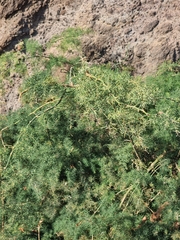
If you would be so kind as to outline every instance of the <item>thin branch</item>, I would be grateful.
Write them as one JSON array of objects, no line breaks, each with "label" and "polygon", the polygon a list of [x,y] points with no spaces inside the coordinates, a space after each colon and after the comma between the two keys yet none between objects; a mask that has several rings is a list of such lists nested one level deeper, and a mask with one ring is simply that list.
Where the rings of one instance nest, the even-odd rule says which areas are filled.
[{"label": "thin branch", "polygon": [[119,208],[121,208],[127,196],[132,189],[134,187],[130,186],[127,191],[124,195],[120,203]]},{"label": "thin branch", "polygon": [[148,167],[147,171],[150,172],[161,159],[165,156],[166,152],[165,150],[164,153],[157,157],[154,161],[154,163],[153,161],[149,167]]},{"label": "thin branch", "polygon": [[[161,191],[159,191],[151,200],[150,198],[150,202],[154,201],[155,198],[160,194],[161,194]],[[148,208],[149,208],[149,207],[148,206]],[[151,211],[152,211],[152,210],[151,209]]]},{"label": "thin branch", "polygon": [[[66,88],[63,93],[58,102],[54,105],[44,110],[44,112],[34,116],[29,122],[24,130],[19,136],[15,144],[12,148],[11,152],[9,156],[5,167],[4,166],[4,170],[6,170],[9,164],[11,158],[13,154],[15,147],[18,143],[23,134],[27,128],[35,119],[39,117],[43,114],[51,110],[57,106],[59,104],[60,104],[66,92]],[[41,107],[42,109],[42,106]]]},{"label": "thin branch", "polygon": [[[51,110],[57,106],[58,105],[59,105],[63,98],[66,92],[66,88],[58,102],[54,105],[46,109],[45,109],[43,113],[39,113],[38,115],[34,115],[36,116],[32,119],[31,120],[28,124],[27,126],[28,126],[37,118],[43,114]],[[37,110],[50,103],[51,103],[53,102],[49,102],[41,106],[33,112],[32,113],[32,114],[36,112],[36,110]]]},{"label": "thin branch", "polygon": [[126,108],[130,108],[135,110],[139,112],[141,112],[147,116],[150,115],[146,112],[145,111],[145,110],[132,105],[124,104],[125,103],[121,103],[117,100],[117,96],[116,98],[115,96],[111,94],[111,95],[119,105],[122,105],[126,107]]},{"label": "thin branch", "polygon": [[148,115],[149,114],[144,111],[144,109],[141,109],[135,106],[130,105],[126,105],[127,108],[131,108],[138,111],[139,112],[141,112],[144,113],[147,117]]},{"label": "thin branch", "polygon": [[3,136],[3,131],[7,129],[11,126],[18,123],[19,122],[21,121],[19,120],[13,124],[10,125],[5,127],[0,130],[0,137],[2,144],[4,148],[7,147],[13,147],[10,145],[8,145],[4,143]]},{"label": "thin branch", "polygon": [[180,169],[177,164],[175,164],[178,171],[180,174]]},{"label": "thin branch", "polygon": [[[132,143],[133,149],[139,163],[138,165],[140,165],[137,167],[141,166],[139,167],[144,167],[145,168],[143,163],[136,149],[133,139],[130,137],[130,142]],[[138,170],[139,170],[139,169],[138,168]]]},{"label": "thin branch", "polygon": [[20,100],[21,96],[29,90],[31,88],[28,88],[23,91],[19,93],[19,97],[18,100]]},{"label": "thin branch", "polygon": [[45,106],[54,102],[60,99],[54,99],[56,100],[49,101],[35,109],[34,111],[29,114],[29,116],[33,114],[35,114],[35,112],[39,110]]},{"label": "thin branch", "polygon": [[43,221],[44,220],[40,220],[38,224],[37,231],[38,229],[38,240],[41,240],[40,231],[41,225]]},{"label": "thin branch", "polygon": [[129,204],[129,203],[132,198],[132,196],[136,189],[134,189],[129,197],[129,199],[128,199],[126,204],[123,210],[124,212],[125,210]]},{"label": "thin branch", "polygon": [[155,166],[151,173],[151,177],[152,176],[156,173],[159,168],[161,168],[162,164],[168,160],[166,159],[163,160],[158,164]]}]

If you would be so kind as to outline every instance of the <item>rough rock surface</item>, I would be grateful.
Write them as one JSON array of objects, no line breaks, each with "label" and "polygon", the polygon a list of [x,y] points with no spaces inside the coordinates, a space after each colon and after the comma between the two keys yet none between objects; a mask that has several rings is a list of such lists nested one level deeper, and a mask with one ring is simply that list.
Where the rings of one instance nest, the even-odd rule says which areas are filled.
[{"label": "rough rock surface", "polygon": [[11,111],[11,112],[16,110],[20,108],[21,107],[21,103],[19,97],[19,87],[22,83],[23,79],[18,74],[13,76],[12,77],[13,81],[11,83],[7,81],[4,82],[4,85],[3,90],[5,93],[4,95],[0,96],[0,114],[6,114]]},{"label": "rough rock surface", "polygon": [[[134,74],[146,75],[155,72],[160,63],[166,60],[176,61],[180,59],[180,46],[179,42],[180,36],[180,20],[179,22],[180,6],[179,1],[175,0],[80,0],[0,0],[0,52],[13,48],[18,41],[24,38],[31,37],[44,44],[55,35],[59,34],[68,27],[79,26],[85,28],[90,28],[93,30],[91,35],[83,39],[83,53],[87,60],[99,63],[105,63],[110,62],[131,65],[134,70]],[[14,110],[19,107],[19,103],[14,104],[14,99],[18,99],[18,86],[21,82],[21,80],[14,79],[14,85],[8,88],[5,96],[6,106],[4,112],[6,112],[10,109]]]},{"label": "rough rock surface", "polygon": [[177,61],[180,57],[180,48],[179,44],[180,34],[180,24],[179,20],[180,6],[177,0],[81,0],[20,0],[8,1],[0,0],[0,50],[9,45],[12,46],[21,38],[31,36],[43,43],[47,41],[54,35],[60,33],[67,27],[72,26],[90,27],[94,30],[94,34],[90,38],[84,39],[83,49],[88,61],[95,61],[100,63],[105,62],[119,62],[125,64],[131,64],[134,68],[136,74],[147,74],[155,71],[158,65],[165,60]]}]

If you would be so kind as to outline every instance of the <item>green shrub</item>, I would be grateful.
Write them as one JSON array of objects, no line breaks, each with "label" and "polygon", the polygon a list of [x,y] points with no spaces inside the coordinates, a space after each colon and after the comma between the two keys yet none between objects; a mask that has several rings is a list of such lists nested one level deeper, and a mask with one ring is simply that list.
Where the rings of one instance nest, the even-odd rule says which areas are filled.
[{"label": "green shrub", "polygon": [[0,207],[1,233],[4,239],[40,239],[44,240],[55,239],[73,240],[84,239],[165,239],[169,240],[178,238],[179,210],[180,206],[179,199],[179,183],[180,113],[179,109],[180,73],[171,65],[167,65],[167,69],[161,70],[156,76],[145,79],[138,77],[132,77],[129,72],[116,69],[112,70],[110,66],[91,66],[79,61],[72,61],[71,85],[57,83],[51,74],[52,66],[60,66],[67,61],[64,57],[52,57],[45,62],[46,69],[35,73],[25,81],[22,87],[22,93],[23,107],[17,111],[6,116],[0,118],[0,153],[1,203]]},{"label": "green shrub", "polygon": [[26,70],[26,65],[24,61],[25,57],[24,56],[21,52],[17,52],[11,51],[9,52],[3,53],[0,57],[0,72],[1,76],[0,77],[0,81],[7,79],[10,77],[11,73],[17,73],[23,76],[25,75],[27,68]]},{"label": "green shrub", "polygon": [[41,56],[42,52],[43,49],[41,44],[39,44],[36,40],[30,39],[25,39],[24,42],[25,49],[26,53],[29,53],[31,57],[35,57],[37,54],[37,56]]}]

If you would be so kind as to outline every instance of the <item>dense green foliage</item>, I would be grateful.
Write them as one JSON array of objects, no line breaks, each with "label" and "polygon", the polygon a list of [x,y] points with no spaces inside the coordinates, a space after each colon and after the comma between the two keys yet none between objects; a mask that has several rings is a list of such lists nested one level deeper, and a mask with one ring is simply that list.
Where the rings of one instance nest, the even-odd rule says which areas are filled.
[{"label": "dense green foliage", "polygon": [[37,42],[34,40],[25,39],[24,41],[24,45],[23,47],[26,53],[26,54],[30,54],[31,57],[34,57],[38,55],[41,55],[43,50],[42,46]]},{"label": "dense green foliage", "polygon": [[[85,240],[95,239],[100,240],[113,239],[118,240],[163,239],[171,240],[180,239],[180,235],[178,230],[180,223],[179,215],[180,207],[180,115],[180,74],[177,70],[179,64],[166,64],[162,66],[156,76],[143,79],[139,77],[133,77],[126,71],[121,71],[110,66],[91,66],[77,59],[69,61],[62,57],[51,57],[45,61],[45,69],[35,73],[24,81],[21,91],[22,108],[17,111],[6,116],[1,116],[0,123],[1,134],[0,151],[0,184],[1,202],[0,208],[1,230],[1,239],[36,239]],[[58,82],[52,75],[53,66],[62,66],[66,63],[71,64],[71,69],[64,84]]]}]

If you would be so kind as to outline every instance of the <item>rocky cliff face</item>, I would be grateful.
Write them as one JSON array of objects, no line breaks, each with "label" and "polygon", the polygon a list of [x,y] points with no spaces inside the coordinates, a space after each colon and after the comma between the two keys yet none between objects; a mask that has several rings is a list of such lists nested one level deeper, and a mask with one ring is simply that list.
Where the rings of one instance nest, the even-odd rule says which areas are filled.
[{"label": "rocky cliff face", "polygon": [[10,0],[0,0],[0,50],[13,46],[20,39],[24,37],[32,37],[43,43],[49,40],[53,35],[61,33],[65,29],[70,26],[75,26],[88,27],[92,28],[94,32],[93,36],[89,37],[83,41],[83,51],[88,61],[92,61],[100,63],[105,63],[110,61],[125,64],[129,64],[133,66],[136,74],[146,74],[154,72],[157,68],[159,64],[165,60],[170,60],[175,61],[180,59],[180,48],[179,44],[180,34],[180,24],[179,20],[180,6],[177,0],[80,0]]}]

